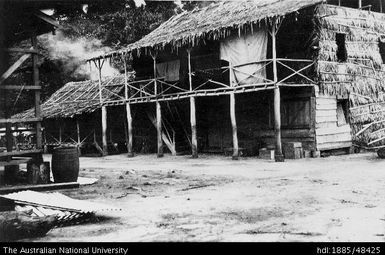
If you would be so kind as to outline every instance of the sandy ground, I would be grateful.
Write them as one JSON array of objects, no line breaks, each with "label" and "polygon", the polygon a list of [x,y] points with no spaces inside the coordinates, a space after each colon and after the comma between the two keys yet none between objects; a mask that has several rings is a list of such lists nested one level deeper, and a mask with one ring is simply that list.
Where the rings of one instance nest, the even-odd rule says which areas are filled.
[{"label": "sandy ground", "polygon": [[188,156],[173,157],[169,155],[159,159],[154,155],[139,155],[133,158],[128,158],[124,155],[115,155],[102,158],[81,158],[80,163],[81,168],[80,176],[99,178],[98,183],[76,189],[59,191],[71,197],[100,202],[120,207],[123,211],[107,213],[99,217],[98,221],[53,229],[44,237],[35,239],[31,241],[89,241],[93,242],[116,241],[311,241],[385,241],[385,160],[380,160],[374,152],[314,159],[288,160],[282,163],[252,158],[243,158],[238,161],[232,161],[230,157],[201,155],[199,159],[193,159]]}]

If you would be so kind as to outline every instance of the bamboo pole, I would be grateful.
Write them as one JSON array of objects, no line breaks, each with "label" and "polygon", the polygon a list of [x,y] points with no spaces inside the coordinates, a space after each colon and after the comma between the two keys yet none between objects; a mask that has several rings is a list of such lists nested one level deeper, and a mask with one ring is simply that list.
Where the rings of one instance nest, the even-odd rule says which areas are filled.
[{"label": "bamboo pole", "polygon": [[383,0],[379,0],[380,7],[380,11],[382,14],[383,10]]},{"label": "bamboo pole", "polygon": [[[191,136],[192,156],[194,158],[198,158],[197,143],[197,137],[196,118],[196,112],[195,97],[191,95],[190,100],[190,119],[192,138]],[[189,88],[191,92],[193,90],[192,83],[192,77],[191,58],[191,49],[187,49],[188,58],[188,62],[189,82]]]},{"label": "bamboo pole", "polygon": [[61,146],[62,142],[62,127],[60,124],[59,129],[59,143]]},{"label": "bamboo pole", "polygon": [[[132,151],[133,140],[132,123],[131,106],[129,102],[126,102],[126,110],[127,130],[127,149],[128,153],[127,156],[129,157],[133,157],[133,149]],[[125,98],[127,101],[128,97],[128,84],[127,69],[127,65],[125,56],[124,55],[123,59],[125,71]]]},{"label": "bamboo pole", "polygon": [[284,158],[282,153],[281,130],[281,123],[280,100],[280,89],[278,85],[277,84],[278,80],[277,67],[276,44],[276,37],[277,31],[276,27],[277,25],[277,21],[275,21],[272,27],[272,33],[271,31],[272,41],[272,49],[273,67],[274,81],[275,85],[274,92],[274,112],[275,126],[274,124],[275,130],[275,161],[278,162],[283,162]]},{"label": "bamboo pole", "polygon": [[[238,160],[239,156],[239,148],[238,144],[237,127],[236,119],[235,104],[235,93],[231,92],[229,96],[230,96],[230,116],[232,128],[233,149],[232,159],[234,160]],[[233,63],[229,63],[230,82],[230,86],[234,88],[235,83],[234,74],[232,64]]]},{"label": "bamboo pole", "polygon": [[102,123],[102,146],[103,154],[102,156],[108,155],[107,136],[107,111],[106,106],[103,106],[102,103],[102,81],[101,74],[102,64],[100,59],[98,59],[98,64],[99,84],[99,98],[101,107]]},{"label": "bamboo pole", "polygon": [[[157,139],[157,157],[163,157],[163,149],[162,130],[162,124],[161,107],[160,103],[157,99],[156,102],[156,119]],[[154,95],[157,96],[157,82],[156,77],[157,79],[156,68],[156,56],[152,54],[153,60],[154,82]]]},{"label": "bamboo pole", "polygon": [[358,8],[361,9],[362,7],[362,0],[358,0]]}]

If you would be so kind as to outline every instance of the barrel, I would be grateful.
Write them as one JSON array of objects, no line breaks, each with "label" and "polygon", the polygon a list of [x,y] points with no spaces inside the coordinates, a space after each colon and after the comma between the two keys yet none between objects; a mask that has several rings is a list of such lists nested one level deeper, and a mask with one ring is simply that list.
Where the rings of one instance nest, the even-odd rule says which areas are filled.
[{"label": "barrel", "polygon": [[51,162],[52,172],[55,183],[66,182],[76,182],[78,177],[79,171],[79,160],[78,149],[75,147],[59,147],[54,149],[52,156],[52,164]]}]

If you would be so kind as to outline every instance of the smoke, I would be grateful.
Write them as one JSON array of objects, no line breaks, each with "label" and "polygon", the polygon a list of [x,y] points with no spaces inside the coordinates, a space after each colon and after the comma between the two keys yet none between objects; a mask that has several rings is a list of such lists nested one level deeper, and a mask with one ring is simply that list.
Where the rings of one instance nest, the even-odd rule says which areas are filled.
[{"label": "smoke", "polygon": [[[71,76],[77,79],[81,78],[94,79],[98,79],[98,70],[92,62],[91,64],[84,62],[88,59],[102,54],[111,51],[111,48],[103,46],[100,40],[96,39],[91,39],[82,37],[74,39],[66,37],[62,32],[58,31],[55,35],[51,34],[43,35],[40,40],[48,51],[49,58],[52,60],[59,60],[63,65],[64,71],[71,74]],[[105,61],[102,70],[102,76],[109,76],[118,75],[119,71],[111,66],[109,61]]]}]

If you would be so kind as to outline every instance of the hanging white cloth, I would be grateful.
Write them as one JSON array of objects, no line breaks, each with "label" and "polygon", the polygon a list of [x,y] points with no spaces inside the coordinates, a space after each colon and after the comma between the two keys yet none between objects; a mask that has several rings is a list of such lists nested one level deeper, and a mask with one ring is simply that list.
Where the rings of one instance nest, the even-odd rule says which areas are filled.
[{"label": "hanging white cloth", "polygon": [[180,60],[173,60],[175,61],[170,61],[156,64],[157,76],[160,77],[164,77],[166,81],[177,81],[179,80]]},{"label": "hanging white cloth", "polygon": [[264,82],[266,77],[266,68],[264,67],[265,63],[251,64],[239,67],[235,66],[266,59],[268,40],[268,34],[265,28],[260,28],[260,29],[246,35],[240,36],[242,37],[232,36],[220,42],[220,58],[231,63],[236,70],[234,72],[234,76],[238,84],[251,84]]}]

